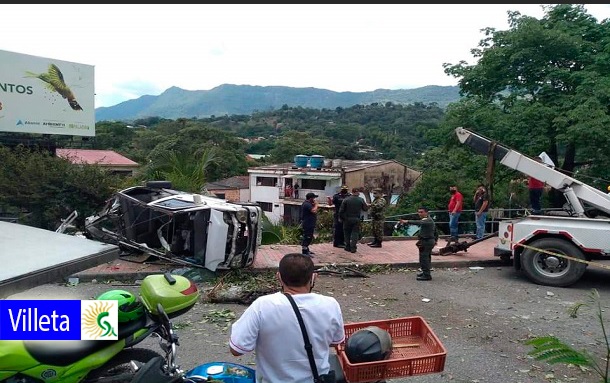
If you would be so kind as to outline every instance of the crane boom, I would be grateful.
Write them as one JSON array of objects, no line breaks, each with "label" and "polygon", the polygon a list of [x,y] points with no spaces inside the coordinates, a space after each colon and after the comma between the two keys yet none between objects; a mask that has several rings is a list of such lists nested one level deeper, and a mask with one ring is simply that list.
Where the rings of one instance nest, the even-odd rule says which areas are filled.
[{"label": "crane boom", "polygon": [[581,217],[585,216],[585,210],[581,201],[586,203],[610,215],[610,196],[605,193],[582,182],[566,175],[521,153],[492,141],[480,135],[459,126],[455,131],[460,142],[469,146],[474,150],[484,155],[492,154],[493,158],[509,168],[517,170],[527,175],[535,178],[562,192],[575,214]]}]

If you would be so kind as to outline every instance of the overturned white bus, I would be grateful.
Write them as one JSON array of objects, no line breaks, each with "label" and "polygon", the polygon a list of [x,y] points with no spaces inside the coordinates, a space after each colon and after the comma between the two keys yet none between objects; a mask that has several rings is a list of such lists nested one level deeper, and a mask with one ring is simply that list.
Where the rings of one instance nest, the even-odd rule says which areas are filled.
[{"label": "overturned white bus", "polygon": [[144,186],[135,186],[117,192],[100,213],[86,219],[85,230],[87,237],[108,243],[137,245],[141,248],[161,249],[164,253],[185,258],[190,261],[199,264],[212,271],[219,269],[236,269],[248,267],[253,264],[262,235],[262,209],[255,203],[231,203],[219,198],[173,190],[170,182],[162,181],[150,181]]}]

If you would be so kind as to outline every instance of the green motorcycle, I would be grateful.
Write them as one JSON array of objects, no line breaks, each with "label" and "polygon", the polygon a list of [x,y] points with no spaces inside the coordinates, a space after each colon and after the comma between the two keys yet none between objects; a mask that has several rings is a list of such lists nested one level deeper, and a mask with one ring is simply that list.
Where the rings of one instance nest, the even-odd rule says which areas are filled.
[{"label": "green motorcycle", "polygon": [[181,315],[191,309],[199,299],[199,290],[193,282],[182,276],[167,273],[147,276],[142,282],[137,297],[125,290],[111,290],[101,295],[96,299],[117,300],[119,308],[118,341],[100,340],[68,340],[56,341],[10,340],[0,341],[0,383],[129,383],[135,374],[135,362],[145,363],[161,355],[153,350],[133,347],[148,337],[163,330],[158,305],[172,318]]}]

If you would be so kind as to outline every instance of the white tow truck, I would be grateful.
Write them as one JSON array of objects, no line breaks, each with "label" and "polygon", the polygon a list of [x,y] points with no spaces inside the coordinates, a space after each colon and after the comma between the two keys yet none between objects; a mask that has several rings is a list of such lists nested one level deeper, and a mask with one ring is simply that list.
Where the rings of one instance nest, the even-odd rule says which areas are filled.
[{"label": "white tow truck", "polygon": [[561,287],[572,285],[580,279],[591,261],[597,259],[610,258],[610,197],[605,193],[533,159],[464,128],[459,127],[454,130],[460,142],[469,146],[475,151],[490,156],[490,161],[498,160],[501,164],[535,178],[562,192],[566,199],[563,211],[555,215],[529,215],[517,218],[504,219],[499,222],[498,234],[499,240],[493,254],[508,262],[512,258],[514,267],[524,272],[529,279],[537,284]]}]

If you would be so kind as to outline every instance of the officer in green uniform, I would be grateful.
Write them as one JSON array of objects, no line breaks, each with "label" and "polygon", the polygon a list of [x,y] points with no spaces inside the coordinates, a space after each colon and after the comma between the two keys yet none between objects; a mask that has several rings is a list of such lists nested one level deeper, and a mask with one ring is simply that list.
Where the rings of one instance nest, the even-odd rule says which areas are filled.
[{"label": "officer in green uniform", "polygon": [[351,194],[342,201],[339,211],[339,220],[343,225],[345,245],[344,249],[353,253],[355,253],[357,249],[357,242],[360,237],[360,226],[361,216],[363,212],[368,210],[370,208],[363,199],[359,196],[360,192],[358,188],[353,188]]},{"label": "officer in green uniform", "polygon": [[372,233],[374,238],[372,242],[367,244],[371,247],[382,247],[383,236],[384,232],[384,225],[385,215],[386,201],[382,193],[382,189],[378,188],[373,190],[373,195],[374,199],[371,203],[370,208],[370,212],[372,227]]},{"label": "officer in green uniform", "polygon": [[420,281],[427,281],[432,279],[431,274],[431,253],[438,240],[439,235],[433,220],[428,214],[428,208],[424,207],[420,207],[417,212],[421,220],[400,220],[400,224],[406,224],[419,225],[420,228],[416,245],[419,250],[419,261],[421,269],[421,272],[417,274],[416,279]]}]

